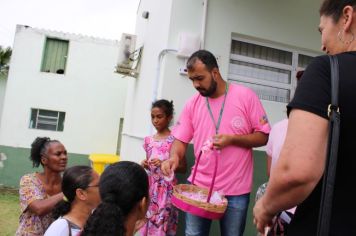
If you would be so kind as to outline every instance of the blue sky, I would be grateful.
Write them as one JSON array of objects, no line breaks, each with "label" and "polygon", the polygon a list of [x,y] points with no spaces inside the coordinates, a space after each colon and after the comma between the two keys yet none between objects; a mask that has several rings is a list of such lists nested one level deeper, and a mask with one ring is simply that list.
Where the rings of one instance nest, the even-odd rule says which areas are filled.
[{"label": "blue sky", "polygon": [[1,10],[0,17],[0,46],[12,46],[14,37],[16,24],[27,25],[35,28],[39,28],[66,32],[80,34],[102,38],[120,40],[122,33],[135,33],[135,28],[136,14],[139,2],[139,0],[47,0],[0,0],[0,6]]}]

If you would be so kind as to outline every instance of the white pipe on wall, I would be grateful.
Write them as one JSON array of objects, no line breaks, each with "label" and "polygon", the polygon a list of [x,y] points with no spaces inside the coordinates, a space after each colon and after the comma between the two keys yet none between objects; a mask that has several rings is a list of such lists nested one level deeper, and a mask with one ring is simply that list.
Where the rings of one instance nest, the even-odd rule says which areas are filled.
[{"label": "white pipe on wall", "polygon": [[[153,88],[152,102],[156,101],[158,98],[158,89],[160,82],[161,64],[165,55],[168,53],[177,53],[177,49],[163,49],[159,54],[158,59],[156,72],[156,76],[154,81]],[[200,48],[203,49],[205,48],[205,37],[206,29],[208,0],[203,0],[203,13],[202,17],[201,36],[201,43]],[[150,125],[150,135],[152,132],[152,125]]]},{"label": "white pipe on wall", "polygon": [[201,44],[200,48],[203,49],[205,48],[205,38],[206,30],[207,14],[208,4],[208,0],[204,0],[203,3],[203,12],[202,19],[201,36]]},{"label": "white pipe on wall", "polygon": [[[158,89],[160,82],[161,64],[165,55],[168,53],[177,53],[177,50],[175,49],[163,49],[159,54],[158,59],[156,73],[156,75],[153,86],[153,93],[151,102],[153,103],[154,102],[158,99]],[[149,133],[152,134],[153,128],[151,124],[150,123]]]},{"label": "white pipe on wall", "polygon": [[159,54],[158,59],[156,72],[156,76],[154,81],[153,90],[152,102],[156,101],[158,97],[158,90],[160,79],[160,70],[162,61],[164,56],[168,53],[175,53],[178,51],[175,49],[163,49]]}]

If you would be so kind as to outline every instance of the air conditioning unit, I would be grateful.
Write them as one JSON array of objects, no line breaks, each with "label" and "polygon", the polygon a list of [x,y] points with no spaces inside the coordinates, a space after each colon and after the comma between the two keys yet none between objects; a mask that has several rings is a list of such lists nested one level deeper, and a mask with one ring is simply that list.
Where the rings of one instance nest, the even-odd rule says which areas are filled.
[{"label": "air conditioning unit", "polygon": [[120,42],[118,60],[118,64],[120,67],[127,68],[131,68],[132,66],[133,60],[131,60],[132,54],[134,53],[135,49],[136,40],[136,36],[134,35],[127,34],[123,33]]},{"label": "air conditioning unit", "polygon": [[116,67],[116,72],[122,74],[130,76],[137,77],[138,72],[135,70],[137,69],[138,51],[141,53],[141,49],[139,50],[135,50],[136,42],[136,35],[134,35],[123,33],[120,42],[119,48],[118,63]]}]

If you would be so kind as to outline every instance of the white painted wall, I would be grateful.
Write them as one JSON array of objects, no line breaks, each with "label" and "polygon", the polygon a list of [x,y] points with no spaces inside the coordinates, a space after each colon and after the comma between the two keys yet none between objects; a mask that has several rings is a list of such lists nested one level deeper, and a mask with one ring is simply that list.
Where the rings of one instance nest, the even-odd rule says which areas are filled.
[{"label": "white painted wall", "polygon": [[[127,79],[113,72],[116,64],[118,55],[118,42],[114,41],[58,32],[40,30],[23,26],[17,26],[10,70],[1,120],[0,133],[0,145],[19,147],[29,147],[36,136],[48,136],[59,140],[64,143],[69,152],[82,154],[97,153],[116,153],[120,117],[124,117],[124,108],[127,89]],[[69,40],[69,49],[65,75],[40,72],[45,40],[47,36]],[[29,129],[30,112],[31,108],[47,109],[66,112],[64,132],[57,132],[33,129]]]},{"label": "white painted wall", "polygon": [[[320,48],[320,34],[317,30],[319,23],[319,1],[302,0],[296,1],[288,0],[284,1],[276,0],[265,1],[253,0],[209,0],[207,25],[206,34],[206,48],[221,58],[220,65],[221,72],[224,78],[227,78],[231,40],[232,34],[237,34],[257,40],[268,42],[279,45],[306,51],[318,52]],[[286,103],[273,102],[262,100],[262,104],[266,110],[269,119],[272,124],[284,118],[286,113]]]},{"label": "white painted wall", "polygon": [[[168,47],[169,30],[171,14],[172,0],[157,0],[155,1],[141,1],[138,9],[136,22],[136,32],[137,38],[136,47],[144,46],[140,75],[138,79],[129,78],[129,86],[126,107],[123,140],[122,138],[121,158],[126,160],[139,161],[145,158],[145,154],[142,148],[142,143],[143,137],[149,134],[151,125],[150,112],[154,88],[155,80],[157,74],[158,58],[160,52]],[[145,19],[141,17],[143,11],[149,11],[149,18]]]},{"label": "white painted wall", "polygon": [[[7,80],[4,75],[2,78],[0,74],[0,118],[2,113],[3,108],[3,104],[5,95],[6,84]],[[0,126],[1,124],[1,118],[0,120]]]},{"label": "white painted wall", "polygon": [[[307,51],[318,52],[320,45],[320,36],[317,30],[319,19],[318,9],[320,2],[305,0],[295,1],[290,0],[284,1],[276,0],[266,1],[252,0],[248,1],[242,0],[208,0],[208,5],[205,44],[205,49],[209,50],[220,58],[219,63],[223,78],[227,78],[231,39],[232,35],[238,34],[247,37]],[[142,0],[138,10],[136,33],[139,41],[145,45],[144,58],[142,65],[140,78],[131,86],[128,97],[128,102],[134,101],[134,107],[127,106],[126,114],[133,122],[129,125],[125,124],[125,129],[128,133],[137,134],[137,138],[125,138],[123,144],[124,152],[128,159],[137,160],[143,155],[141,137],[149,134],[150,121],[149,114],[149,103],[152,96],[151,84],[155,79],[155,69],[157,65],[157,53],[164,47],[177,49],[179,34],[185,32],[200,34],[202,30],[203,0],[198,1],[184,0],[156,1]],[[173,54],[167,54],[162,63],[158,98],[174,99],[176,119],[180,113],[186,100],[196,92],[186,76],[181,76],[178,72],[179,68],[185,66],[185,60],[177,57]],[[272,124],[285,117],[286,103],[262,101]],[[150,11],[150,18],[144,21],[141,16],[141,11]],[[161,47],[154,46],[159,40]],[[136,129],[131,126],[138,125]],[[152,41],[152,36],[156,37]]]}]

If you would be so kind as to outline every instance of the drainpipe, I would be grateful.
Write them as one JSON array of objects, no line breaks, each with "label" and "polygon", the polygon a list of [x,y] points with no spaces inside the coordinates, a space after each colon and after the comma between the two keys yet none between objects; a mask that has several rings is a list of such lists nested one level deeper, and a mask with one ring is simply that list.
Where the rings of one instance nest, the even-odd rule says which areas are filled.
[{"label": "drainpipe", "polygon": [[207,17],[208,1],[209,0],[204,0],[203,3],[203,13],[202,18],[201,35],[201,49],[204,49],[205,47],[205,39],[206,29]]},{"label": "drainpipe", "polygon": [[153,93],[152,102],[156,101],[158,97],[158,89],[160,82],[160,74],[161,64],[163,60],[163,57],[168,53],[175,53],[178,51],[175,49],[163,49],[159,54],[158,59],[156,71],[156,76],[154,82],[153,89]]},{"label": "drainpipe", "polygon": [[[158,97],[158,89],[160,82],[160,74],[161,64],[164,56],[168,53],[177,53],[177,49],[164,49],[159,53],[156,73],[156,77],[154,81],[153,90],[152,102],[156,101]],[[202,17],[201,36],[201,49],[204,49],[205,45],[205,37],[206,29],[208,0],[203,0],[203,13]],[[150,134],[152,134],[152,125],[150,125]]]},{"label": "drainpipe", "polygon": [[[156,71],[156,75],[153,86],[153,93],[151,102],[153,102],[157,100],[158,98],[158,89],[160,82],[160,76],[161,70],[160,72],[161,67],[161,64],[165,55],[169,53],[177,53],[177,50],[175,49],[163,49],[159,54],[158,59]],[[153,128],[151,124],[150,126],[150,132],[148,133],[152,134]]]},{"label": "drainpipe", "polygon": [[[164,49],[159,53],[157,66],[156,73],[156,77],[154,82],[153,93],[152,102],[156,101],[157,100],[159,81],[160,83],[160,69],[163,58],[167,53],[177,53],[177,50],[175,49]],[[204,49],[205,47],[205,38],[206,30],[207,14],[208,4],[208,0],[203,0],[203,13],[202,17],[201,36],[201,49]]]}]

